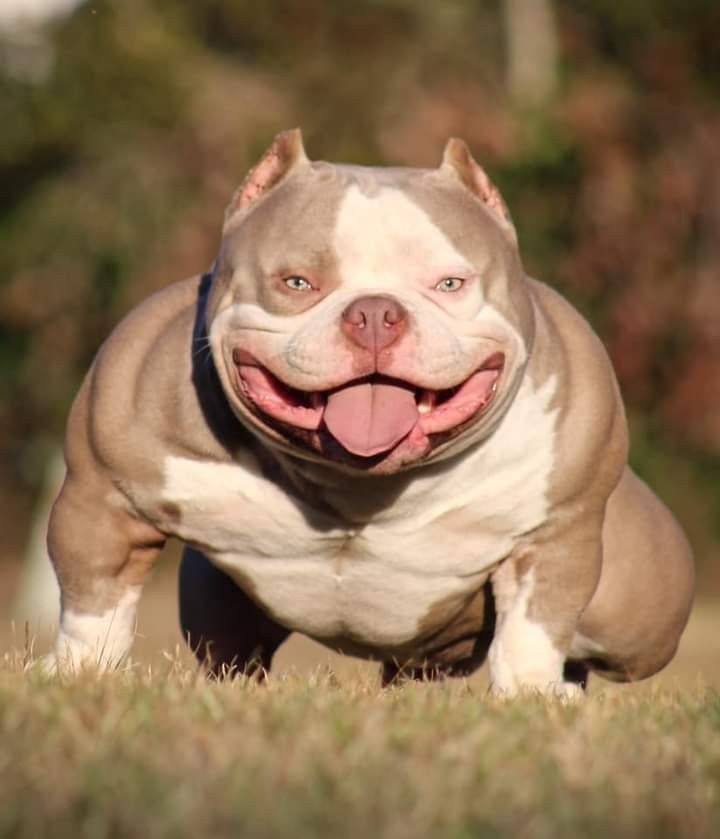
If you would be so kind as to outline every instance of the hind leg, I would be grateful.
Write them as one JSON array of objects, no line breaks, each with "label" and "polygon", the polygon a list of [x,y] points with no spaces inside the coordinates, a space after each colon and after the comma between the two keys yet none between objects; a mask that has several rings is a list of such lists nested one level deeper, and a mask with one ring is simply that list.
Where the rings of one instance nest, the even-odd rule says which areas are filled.
[{"label": "hind leg", "polygon": [[673,657],[689,615],[693,592],[694,578],[691,552],[687,541],[672,515],[657,497],[628,469],[608,502],[603,533],[603,561],[599,585],[581,619],[571,650],[571,658],[581,661],[599,674],[615,681],[634,681],[650,676],[662,669]]},{"label": "hind leg", "polygon": [[274,653],[288,635],[288,631],[270,619],[226,574],[216,567],[200,552],[191,548],[185,548],[181,562],[179,580],[180,623],[184,638],[200,661],[207,666],[210,672],[219,677],[241,673],[254,674],[261,678],[270,668]]}]

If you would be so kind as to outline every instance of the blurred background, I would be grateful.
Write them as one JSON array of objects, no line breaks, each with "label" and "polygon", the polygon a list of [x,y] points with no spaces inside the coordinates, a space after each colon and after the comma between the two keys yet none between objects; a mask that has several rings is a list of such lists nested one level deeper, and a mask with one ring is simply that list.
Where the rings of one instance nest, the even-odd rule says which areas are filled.
[{"label": "blurred background", "polygon": [[[161,286],[208,268],[216,250],[225,205],[238,183],[278,130],[301,124],[310,157],[368,164],[437,165],[447,136],[462,135],[503,192],[516,221],[527,271],[559,289],[590,319],[608,347],[629,409],[633,465],[678,514],[696,550],[705,645],[720,634],[720,372],[720,6],[713,0],[519,0],[418,2],[414,0],[116,0],[0,0],[0,536],[1,622],[27,617],[17,602],[24,556],[42,553],[42,510],[57,478],[56,454],[70,402],[100,343],[127,310]],[[174,619],[173,567],[166,561],[145,608],[155,645],[179,639]]]}]

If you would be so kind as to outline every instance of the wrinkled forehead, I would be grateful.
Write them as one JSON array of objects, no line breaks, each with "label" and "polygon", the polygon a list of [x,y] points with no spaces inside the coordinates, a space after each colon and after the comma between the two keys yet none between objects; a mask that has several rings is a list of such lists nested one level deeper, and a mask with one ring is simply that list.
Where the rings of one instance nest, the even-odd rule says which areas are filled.
[{"label": "wrinkled forehead", "polygon": [[466,189],[439,170],[361,167],[317,162],[287,179],[233,228],[228,229],[223,244],[222,261],[234,267],[250,259],[258,270],[265,273],[303,268],[323,270],[336,269],[340,261],[346,263],[355,255],[382,267],[404,252],[415,261],[424,260],[431,268],[436,262],[438,270],[463,269],[463,262],[482,271],[510,254],[507,242],[488,212]]}]

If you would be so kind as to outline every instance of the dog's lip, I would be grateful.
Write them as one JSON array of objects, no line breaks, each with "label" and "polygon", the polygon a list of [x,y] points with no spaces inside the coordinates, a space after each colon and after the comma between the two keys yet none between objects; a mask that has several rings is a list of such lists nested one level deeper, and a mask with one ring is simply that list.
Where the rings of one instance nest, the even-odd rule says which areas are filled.
[{"label": "dog's lip", "polygon": [[232,352],[232,359],[235,369],[235,384],[239,396],[271,417],[302,429],[317,430],[320,426],[324,409],[324,402],[319,392],[313,393],[301,391],[284,383],[250,354],[243,350],[236,348]]},{"label": "dog's lip", "polygon": [[[485,411],[494,399],[505,364],[505,355],[501,352],[495,352],[469,377],[458,386],[452,389],[446,397],[442,395],[448,392],[438,391],[423,391],[420,398],[419,407],[420,415],[419,424],[424,434],[434,434],[450,430]],[[426,399],[429,403],[426,409],[422,401]],[[440,399],[433,396],[440,393]]]},{"label": "dog's lip", "polygon": [[419,432],[424,436],[445,432],[465,424],[472,418],[485,412],[494,399],[505,364],[505,353],[493,352],[474,373],[458,385],[452,388],[435,390],[419,387],[410,382],[378,374],[374,374],[345,382],[340,385],[320,391],[304,391],[286,384],[247,351],[237,347],[232,350],[232,360],[235,371],[234,384],[238,397],[272,419],[299,429],[317,431],[322,427],[327,398],[332,393],[353,384],[365,382],[395,384],[415,391],[418,416],[415,433]]}]

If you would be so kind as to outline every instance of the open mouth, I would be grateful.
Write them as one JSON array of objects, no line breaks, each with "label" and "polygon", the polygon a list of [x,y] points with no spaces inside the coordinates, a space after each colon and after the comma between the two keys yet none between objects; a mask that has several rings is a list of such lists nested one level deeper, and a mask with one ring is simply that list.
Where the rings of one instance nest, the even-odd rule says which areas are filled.
[{"label": "open mouth", "polygon": [[288,386],[244,351],[235,348],[232,355],[236,374],[234,383],[240,397],[273,419],[295,428],[316,431],[326,430],[347,451],[357,456],[369,458],[391,450],[417,427],[424,436],[448,431],[461,425],[487,408],[493,400],[504,365],[505,355],[499,352],[492,354],[475,373],[458,385],[448,389],[432,390],[379,374],[373,374],[328,390],[304,391]]}]

